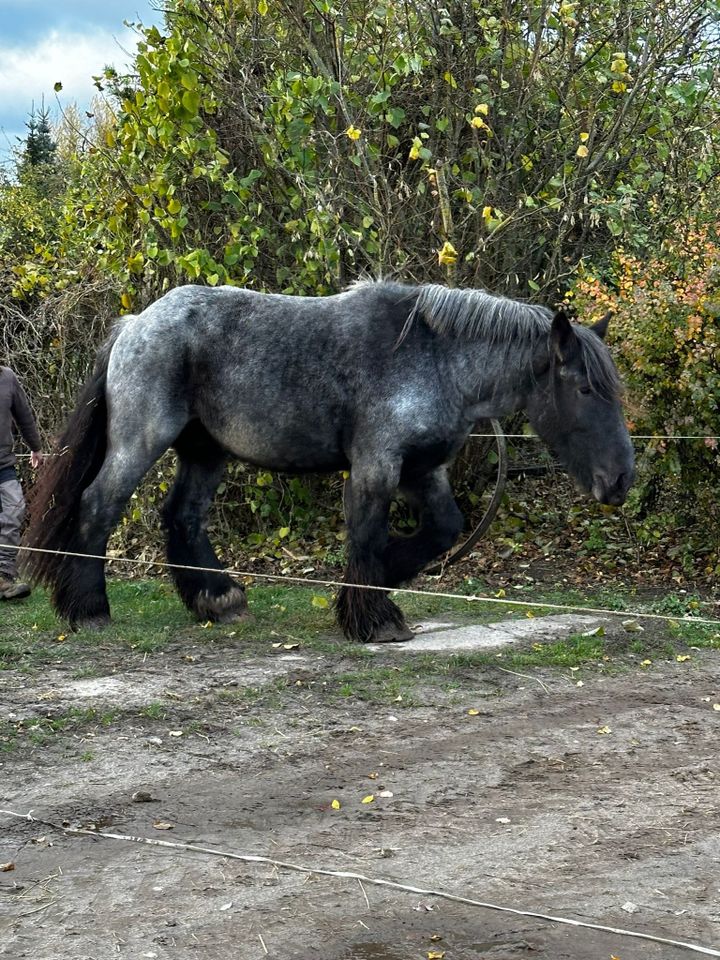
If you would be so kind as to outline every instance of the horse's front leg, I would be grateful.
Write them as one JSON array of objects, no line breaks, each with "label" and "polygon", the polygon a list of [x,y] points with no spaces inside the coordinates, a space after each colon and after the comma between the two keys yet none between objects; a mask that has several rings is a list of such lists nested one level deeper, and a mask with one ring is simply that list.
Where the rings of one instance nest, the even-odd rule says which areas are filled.
[{"label": "horse's front leg", "polygon": [[418,511],[419,529],[414,535],[406,537],[391,537],[383,557],[387,585],[393,587],[413,579],[427,564],[441,556],[453,547],[463,528],[463,517],[454,499],[447,474],[447,468],[442,466],[422,476],[401,477],[400,488],[408,501]]},{"label": "horse's front leg", "polygon": [[[345,577],[347,583],[380,587],[388,585],[383,556],[388,544],[388,518],[390,502],[400,476],[399,464],[376,463],[353,464],[346,503],[346,516],[349,554]],[[341,587],[336,603],[337,619],[347,638],[363,642],[384,642],[409,640],[412,635],[399,608],[388,597],[386,591],[362,589],[362,585]]]}]

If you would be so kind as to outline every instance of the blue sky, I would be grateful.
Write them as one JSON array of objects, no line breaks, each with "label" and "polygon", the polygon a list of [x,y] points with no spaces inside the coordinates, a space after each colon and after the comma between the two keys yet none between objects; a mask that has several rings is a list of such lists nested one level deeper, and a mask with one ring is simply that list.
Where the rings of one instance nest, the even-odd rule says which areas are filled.
[{"label": "blue sky", "polygon": [[135,33],[124,26],[124,21],[162,24],[162,15],[157,8],[162,6],[162,0],[29,0],[0,0],[0,161],[7,160],[10,150],[17,145],[16,137],[26,134],[25,122],[33,104],[39,106],[43,97],[53,119],[58,119],[60,108],[52,86],[57,82],[64,84],[59,99],[62,106],[75,102],[81,110],[87,109],[97,92],[91,77],[101,72],[106,63],[120,68],[128,62],[136,41]]}]

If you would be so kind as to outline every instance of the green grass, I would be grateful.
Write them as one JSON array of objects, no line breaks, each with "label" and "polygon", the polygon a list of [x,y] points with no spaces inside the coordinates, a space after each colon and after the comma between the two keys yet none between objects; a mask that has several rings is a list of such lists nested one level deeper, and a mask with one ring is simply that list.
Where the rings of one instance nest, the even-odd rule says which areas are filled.
[{"label": "green grass", "polygon": [[[332,592],[324,588],[270,584],[253,585],[248,592],[251,617],[232,625],[198,624],[182,605],[169,581],[162,580],[129,581],[115,580],[108,585],[114,622],[107,630],[70,632],[57,621],[44,592],[37,589],[27,601],[2,603],[3,636],[0,640],[0,668],[36,673],[49,664],[72,661],[74,678],[104,675],[109,659],[115,669],[120,655],[150,657],[161,653],[170,644],[194,648],[232,646],[232,657],[277,655],[291,649],[315,652],[338,664],[344,673],[328,676],[327,692],[333,696],[412,704],[419,684],[426,682],[446,683],[452,689],[463,682],[463,674],[496,665],[510,669],[575,667],[592,663],[605,664],[627,655],[672,658],[676,645],[720,649],[720,630],[680,621],[669,627],[649,621],[644,633],[628,634],[625,643],[609,645],[605,636],[575,636],[521,650],[513,649],[490,653],[411,657],[399,666],[385,667],[386,656],[340,638],[332,612]],[[507,598],[620,610],[639,609],[683,616],[702,610],[698,598],[673,594],[644,603],[632,592],[604,589],[589,593],[573,588],[548,590],[532,584],[526,592],[508,589]],[[395,597],[410,624],[432,618],[481,623],[544,613],[540,608],[398,593]],[[264,702],[266,696],[282,696],[283,683],[229,694],[247,703]],[[488,587],[481,582],[470,578],[449,593],[488,594]],[[140,713],[148,720],[164,718],[167,707],[162,704],[148,704]],[[41,723],[40,733],[51,732]]]}]

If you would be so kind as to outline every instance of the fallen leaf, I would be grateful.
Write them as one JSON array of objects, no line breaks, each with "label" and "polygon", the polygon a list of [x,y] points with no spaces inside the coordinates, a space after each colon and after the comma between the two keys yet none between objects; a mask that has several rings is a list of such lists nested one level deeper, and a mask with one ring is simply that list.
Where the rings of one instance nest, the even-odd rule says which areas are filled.
[{"label": "fallen leaf", "polygon": [[429,938],[431,942],[435,942],[442,941],[442,936],[437,934],[432,934]]},{"label": "fallen leaf", "polygon": [[313,606],[321,608],[326,608],[329,606],[329,602],[327,598],[319,595],[313,595],[311,602]]},{"label": "fallen leaf", "polygon": [[597,733],[600,735],[610,734],[612,729],[608,726],[606,725],[599,728],[598,727]]},{"label": "fallen leaf", "polygon": [[378,778],[378,772],[372,772],[367,775],[369,779],[373,779],[374,780]]},{"label": "fallen leaf", "polygon": [[374,795],[371,794],[364,797],[361,802],[363,804],[368,804],[373,803],[375,799]]},{"label": "fallen leaf", "polygon": [[576,684],[577,687],[582,687],[584,686],[584,682],[582,681],[577,681]]},{"label": "fallen leaf", "polygon": [[377,796],[381,798],[392,798],[394,795],[392,791],[388,790],[383,790],[378,792]]},{"label": "fallen leaf", "polygon": [[475,708],[472,708],[467,711],[468,715],[472,716],[476,716],[480,714],[479,710]]},{"label": "fallen leaf", "polygon": [[714,703],[713,706],[713,710],[716,711],[720,711],[720,703]]},{"label": "fallen leaf", "polygon": [[428,960],[442,960],[446,956],[445,951],[428,951],[427,956]]},{"label": "fallen leaf", "polygon": [[169,736],[177,738],[178,737],[182,737],[183,735],[183,731],[181,730],[171,730],[169,731],[168,732]]},{"label": "fallen leaf", "polygon": [[601,637],[605,635],[605,630],[603,626],[599,626],[580,634],[584,637],[594,637],[598,636]]},{"label": "fallen leaf", "polygon": [[508,824],[511,822],[510,818],[506,817],[498,817],[500,818],[496,818],[496,822],[503,824]]},{"label": "fallen leaf", "polygon": [[335,810],[339,810],[341,807],[340,801],[336,799],[333,799],[331,803],[331,808]]},{"label": "fallen leaf", "polygon": [[174,825],[171,823],[163,821],[157,821],[153,823],[153,827],[158,830],[170,830],[174,828]]},{"label": "fallen leaf", "polygon": [[622,625],[627,632],[644,632],[644,628],[635,620],[622,621]]},{"label": "fallen leaf", "polygon": [[646,666],[652,665],[652,661],[650,659],[646,659],[641,662],[641,666],[645,667]]},{"label": "fallen leaf", "polygon": [[691,655],[677,655],[676,657],[676,661],[681,663],[685,662],[691,659]]},{"label": "fallen leaf", "polygon": [[5,863],[0,863],[0,872],[9,872],[15,870],[15,862],[7,862]]}]

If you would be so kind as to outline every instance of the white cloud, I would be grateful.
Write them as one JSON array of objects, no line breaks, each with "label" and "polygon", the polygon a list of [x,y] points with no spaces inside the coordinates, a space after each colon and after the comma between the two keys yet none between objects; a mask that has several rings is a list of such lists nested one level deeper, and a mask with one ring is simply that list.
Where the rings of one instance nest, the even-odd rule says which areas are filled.
[{"label": "white cloud", "polygon": [[24,47],[0,43],[0,111],[6,121],[15,116],[26,117],[34,100],[36,108],[44,95],[46,106],[51,107],[55,104],[54,84],[59,81],[64,86],[60,95],[61,103],[66,104],[76,101],[80,107],[87,106],[97,92],[91,77],[101,73],[105,65],[112,64],[121,69],[131,61],[138,35],[126,28],[114,32],[97,29],[89,33],[67,33],[52,31],[35,45]]}]

